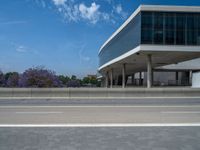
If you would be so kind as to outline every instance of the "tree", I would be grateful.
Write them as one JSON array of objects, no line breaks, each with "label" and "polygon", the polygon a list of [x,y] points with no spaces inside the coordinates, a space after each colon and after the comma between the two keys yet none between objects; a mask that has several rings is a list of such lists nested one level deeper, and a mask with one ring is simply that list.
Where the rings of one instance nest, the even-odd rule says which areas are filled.
[{"label": "tree", "polygon": [[61,86],[61,82],[60,81],[53,71],[45,69],[42,67],[37,67],[35,68],[31,68],[25,71],[20,77],[19,82],[19,86],[22,87],[59,87]]},{"label": "tree", "polygon": [[90,78],[88,77],[84,77],[82,81],[83,84],[89,84],[90,82]]},{"label": "tree", "polygon": [[6,86],[9,87],[17,87],[18,85],[19,78],[19,74],[16,72],[10,72],[5,74]]},{"label": "tree", "polygon": [[58,77],[61,82],[63,86],[67,85],[68,81],[69,83],[70,78],[68,76],[60,75]]},{"label": "tree", "polygon": [[67,87],[80,87],[81,85],[79,80],[70,80],[69,82],[68,80]]},{"label": "tree", "polygon": [[5,85],[5,80],[4,75],[2,71],[0,71],[0,87],[6,86]]},{"label": "tree", "polygon": [[96,77],[91,77],[90,79],[90,83],[94,85],[97,85],[98,82]]},{"label": "tree", "polygon": [[83,86],[84,85],[91,86],[98,86],[98,81],[96,77],[84,77],[82,81]]},{"label": "tree", "polygon": [[74,75],[72,75],[71,78],[71,80],[76,80],[78,78]]}]

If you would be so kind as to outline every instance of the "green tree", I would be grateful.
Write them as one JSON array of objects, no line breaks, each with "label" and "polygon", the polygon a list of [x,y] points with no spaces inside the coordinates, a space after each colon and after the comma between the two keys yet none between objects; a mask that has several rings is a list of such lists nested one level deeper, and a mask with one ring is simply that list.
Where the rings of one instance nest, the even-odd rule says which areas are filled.
[{"label": "green tree", "polygon": [[61,75],[59,76],[58,77],[60,81],[61,81],[63,85],[65,85],[69,82],[70,78],[67,76]]},{"label": "green tree", "polygon": [[72,75],[71,78],[71,80],[77,80],[77,77],[74,75]]},{"label": "green tree", "polygon": [[82,81],[82,84],[89,84],[90,82],[90,78],[88,77],[84,77]]}]

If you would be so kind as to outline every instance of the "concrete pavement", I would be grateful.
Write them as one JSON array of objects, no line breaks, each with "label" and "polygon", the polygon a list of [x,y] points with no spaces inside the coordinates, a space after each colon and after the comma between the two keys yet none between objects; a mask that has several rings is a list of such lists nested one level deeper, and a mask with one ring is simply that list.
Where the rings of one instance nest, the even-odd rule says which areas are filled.
[{"label": "concrete pavement", "polygon": [[3,150],[199,150],[200,148],[200,127],[127,127],[122,127],[118,128],[0,128],[0,149]]},{"label": "concrete pavement", "polygon": [[200,150],[200,106],[199,99],[195,98],[189,99],[152,99],[144,98],[146,99],[106,100],[81,100],[77,99],[72,101],[68,100],[47,100],[38,100],[0,100],[0,149],[4,150],[81,150],[131,150],[135,149],[140,150]]},{"label": "concrete pavement", "polygon": [[200,105],[186,106],[176,106],[178,105],[170,106],[122,106],[117,106],[0,106],[0,125],[18,125],[23,124],[40,125],[47,124],[45,125],[80,124],[90,124],[94,125],[103,124],[200,124]]},{"label": "concrete pavement", "polygon": [[99,98],[93,99],[55,99],[47,99],[49,98],[41,99],[29,99],[25,98],[21,99],[0,99],[0,106],[69,106],[67,105],[74,106],[113,106],[118,105],[122,106],[126,105],[131,106],[142,106],[146,105],[150,106],[155,105],[160,106],[164,106],[183,105],[200,105],[200,98],[196,98],[192,97],[190,98],[186,97],[182,98],[179,97],[175,98],[146,98],[142,97],[140,98],[118,99],[97,99]]}]

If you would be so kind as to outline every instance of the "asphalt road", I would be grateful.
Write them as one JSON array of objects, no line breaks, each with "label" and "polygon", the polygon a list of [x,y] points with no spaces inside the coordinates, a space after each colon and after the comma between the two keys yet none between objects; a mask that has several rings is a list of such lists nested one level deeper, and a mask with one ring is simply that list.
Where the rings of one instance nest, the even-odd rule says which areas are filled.
[{"label": "asphalt road", "polygon": [[122,106],[118,105],[112,106],[95,106],[89,105],[91,106],[0,106],[0,125],[9,125],[30,124],[34,125],[47,124],[51,125],[62,124],[145,124],[200,124],[200,105],[190,105],[186,106],[184,105],[162,106],[150,106],[146,105],[140,106]]},{"label": "asphalt road", "polygon": [[[199,99],[135,99],[133,100],[85,100],[78,103],[80,100],[71,101],[69,100],[39,100],[35,101],[23,100],[0,100],[0,150],[134,150],[132,149],[141,150],[200,150],[200,106]],[[82,104],[84,101],[87,103]]]},{"label": "asphalt road", "polygon": [[3,150],[199,150],[200,148],[200,127],[129,127],[127,128],[0,128],[0,149]]},{"label": "asphalt road", "polygon": [[28,106],[26,105],[33,106],[63,106],[67,105],[80,106],[86,106],[90,105],[94,106],[94,105],[98,106],[103,105],[109,106],[108,105],[114,106],[112,105],[143,105],[165,105],[200,105],[200,98],[182,98],[176,97],[178,98],[142,98],[122,99],[0,99],[0,106],[10,106],[8,105],[15,106]]}]

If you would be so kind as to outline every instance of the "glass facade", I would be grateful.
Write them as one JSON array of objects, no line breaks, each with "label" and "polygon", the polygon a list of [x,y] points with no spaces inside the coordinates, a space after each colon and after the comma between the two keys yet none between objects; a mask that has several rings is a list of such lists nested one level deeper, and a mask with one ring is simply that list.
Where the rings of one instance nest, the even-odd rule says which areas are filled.
[{"label": "glass facade", "polygon": [[141,14],[139,13],[124,29],[120,32],[104,47],[99,54],[99,65],[101,66],[106,63],[116,58],[133,49],[140,45],[141,41]]},{"label": "glass facade", "polygon": [[99,67],[110,61],[118,57],[135,48],[141,44],[164,45],[200,45],[200,13],[194,13],[172,12],[160,12],[142,11],[135,16],[112,40],[105,46],[103,48],[99,54]]},{"label": "glass facade", "polygon": [[165,12],[142,12],[141,15],[141,44],[145,44],[166,45],[200,45],[200,13],[185,13]]}]

